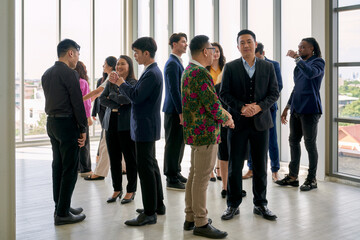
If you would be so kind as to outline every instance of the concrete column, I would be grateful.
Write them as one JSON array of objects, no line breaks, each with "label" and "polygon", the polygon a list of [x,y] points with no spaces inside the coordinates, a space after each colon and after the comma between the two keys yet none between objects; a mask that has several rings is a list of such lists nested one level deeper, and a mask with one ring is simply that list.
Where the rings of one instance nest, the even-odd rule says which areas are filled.
[{"label": "concrete column", "polygon": [[0,100],[1,104],[0,125],[0,210],[0,239],[15,239],[15,202],[15,123],[15,39],[15,3],[11,0],[2,0],[0,3],[0,59]]}]

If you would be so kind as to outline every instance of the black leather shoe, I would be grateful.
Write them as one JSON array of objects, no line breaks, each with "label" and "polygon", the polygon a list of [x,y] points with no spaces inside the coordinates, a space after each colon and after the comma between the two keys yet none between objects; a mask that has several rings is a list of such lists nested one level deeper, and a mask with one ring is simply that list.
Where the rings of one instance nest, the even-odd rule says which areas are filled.
[{"label": "black leather shoe", "polygon": [[144,213],[141,213],[141,214],[137,216],[137,218],[131,220],[127,220],[125,223],[126,225],[131,226],[141,226],[149,224],[155,224],[157,222],[157,218],[156,214],[150,215],[152,216],[148,216]]},{"label": "black leather shoe", "polygon": [[228,235],[227,232],[221,231],[213,227],[210,223],[205,226],[207,227],[195,227],[193,231],[193,234],[199,236],[201,236],[214,239],[220,239],[224,238]]},{"label": "black leather shoe", "polygon": [[254,206],[254,208],[253,213],[259,215],[268,220],[276,220],[277,216],[270,211],[267,207],[268,206]]},{"label": "black leather shoe", "polygon": [[317,188],[317,181],[314,177],[314,179],[309,179],[307,178],[303,184],[303,185],[300,186],[300,190],[303,191],[309,191],[313,189]]},{"label": "black leather shoe", "polygon": [[171,181],[167,182],[167,189],[171,190],[184,191],[185,191],[185,184],[180,181],[181,180],[176,179],[176,181],[172,182]]},{"label": "black leather shoe", "polygon": [[[166,211],[166,208],[163,204],[163,206],[157,209],[156,210],[155,212],[159,215],[165,215]],[[142,214],[140,213],[144,213],[144,209],[136,209],[136,212]]]},{"label": "black leather shoe", "polygon": [[297,187],[299,186],[299,182],[297,178],[296,179],[292,179],[289,175],[286,175],[285,178],[281,179],[282,180],[277,180],[275,183],[282,186],[288,186],[288,185],[290,186]]},{"label": "black leather shoe", "polygon": [[246,197],[247,193],[245,190],[242,190],[242,197]]},{"label": "black leather shoe", "polygon": [[222,198],[226,198],[227,192],[227,191],[223,189],[221,192],[221,194]]},{"label": "black leather shoe", "polygon": [[234,216],[239,214],[240,213],[239,208],[227,207],[227,209],[226,209],[221,217],[221,219],[225,220],[229,220],[233,218]]},{"label": "black leather shoe", "polygon": [[75,215],[70,212],[69,211],[69,215],[65,217],[55,216],[54,221],[56,226],[60,225],[71,224],[83,221],[86,217],[85,214],[81,213],[77,215]]},{"label": "black leather shoe", "polygon": [[134,200],[135,196],[135,192],[134,191],[130,199],[125,199],[124,197],[121,201],[121,204],[125,204],[129,203]]},{"label": "black leather shoe", "polygon": [[216,182],[216,178],[215,177],[211,177],[210,180],[210,181],[215,182]]},{"label": "black leather shoe", "polygon": [[[189,231],[194,229],[195,225],[194,222],[185,221],[184,223],[184,227],[183,227],[185,231]],[[210,224],[212,223],[212,219],[208,218],[208,223]]]},{"label": "black leather shoe", "polygon": [[71,208],[71,206],[69,210],[70,212],[71,213],[75,215],[78,215],[83,212],[83,208],[79,207],[80,208]]},{"label": "black leather shoe", "polygon": [[187,178],[186,178],[183,176],[181,175],[183,174],[179,173],[177,175],[178,180],[183,183],[186,183],[187,182]]},{"label": "black leather shoe", "polygon": [[120,199],[123,193],[121,190],[118,195],[113,198],[114,197],[111,197],[107,199],[107,203],[111,203],[116,201],[117,197],[118,198]]}]

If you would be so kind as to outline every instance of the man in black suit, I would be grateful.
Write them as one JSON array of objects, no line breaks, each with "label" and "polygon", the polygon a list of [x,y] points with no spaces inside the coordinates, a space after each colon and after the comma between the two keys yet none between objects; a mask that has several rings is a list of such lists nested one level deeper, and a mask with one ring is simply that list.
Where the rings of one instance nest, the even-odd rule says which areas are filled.
[{"label": "man in black suit", "polygon": [[78,61],[80,47],[74,40],[66,39],[59,43],[57,47],[58,61],[42,75],[42,85],[45,96],[45,111],[48,116],[47,121],[47,132],[51,142],[53,154],[52,170],[53,188],[53,197],[55,204],[55,210],[54,217],[55,225],[61,225],[79,222],[85,219],[85,215],[81,213],[83,208],[70,208],[72,194],[77,180],[77,172],[79,161],[79,148],[84,146],[86,138],[87,119],[86,117],[79,80],[79,74],[74,70]]},{"label": "man in black suit", "polygon": [[186,53],[187,46],[187,35],[183,33],[173,33],[170,38],[169,41],[172,51],[168,60],[165,65],[164,71],[165,89],[165,98],[163,107],[164,117],[165,138],[164,161],[164,174],[166,175],[167,189],[180,190],[185,190],[185,184],[187,179],[181,175],[181,164],[185,146],[183,138],[182,115],[181,92],[180,83],[181,85],[181,77],[184,70],[182,63],[181,55]]},{"label": "man in black suit", "polygon": [[150,37],[143,37],[136,40],[132,45],[134,52],[134,56],[139,65],[144,65],[145,68],[138,81],[134,86],[127,83],[114,72],[110,74],[110,82],[118,85],[121,93],[128,97],[132,104],[131,106],[130,131],[132,140],[135,141],[136,155],[136,161],[141,185],[142,197],[144,209],[136,209],[140,214],[137,218],[126,221],[125,224],[131,226],[140,226],[148,224],[155,224],[157,221],[157,214],[165,214],[165,207],[163,203],[163,193],[160,172],[155,154],[155,141],[160,139],[161,120],[160,119],[160,111],[163,83],[162,74],[156,63],[154,58],[157,47],[155,40]]},{"label": "man in black suit", "polygon": [[221,85],[220,96],[224,103],[229,107],[228,110],[233,117],[235,124],[235,129],[229,129],[228,137],[229,149],[229,167],[228,184],[227,207],[221,218],[224,220],[230,220],[235,215],[239,214],[239,206],[242,201],[242,171],[249,141],[251,146],[251,154],[253,162],[253,193],[254,213],[262,216],[266,219],[273,220],[277,218],[267,207],[266,191],[267,183],[267,154],[269,135],[269,128],[273,127],[273,124],[270,112],[270,108],[275,102],[279,96],[278,86],[273,65],[266,61],[255,57],[255,49],[257,45],[255,34],[249,30],[243,30],[238,33],[237,39],[238,47],[242,57],[226,64],[224,71]]}]

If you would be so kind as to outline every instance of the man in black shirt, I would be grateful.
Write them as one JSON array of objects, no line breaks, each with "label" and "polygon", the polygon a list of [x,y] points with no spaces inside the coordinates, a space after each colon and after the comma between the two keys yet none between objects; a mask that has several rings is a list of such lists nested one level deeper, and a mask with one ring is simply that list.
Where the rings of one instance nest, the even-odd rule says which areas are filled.
[{"label": "man in black shirt", "polygon": [[52,169],[53,187],[53,197],[55,204],[55,210],[54,217],[55,225],[69,224],[79,222],[85,219],[82,208],[70,208],[71,198],[77,178],[77,172],[79,161],[79,148],[84,146],[86,135],[87,120],[81,93],[78,74],[74,69],[78,61],[80,46],[74,41],[69,39],[65,39],[58,44],[57,49],[58,59],[53,66],[46,71],[42,77],[42,85],[45,96],[45,111],[48,116],[47,121],[47,132],[52,145],[53,155]]}]

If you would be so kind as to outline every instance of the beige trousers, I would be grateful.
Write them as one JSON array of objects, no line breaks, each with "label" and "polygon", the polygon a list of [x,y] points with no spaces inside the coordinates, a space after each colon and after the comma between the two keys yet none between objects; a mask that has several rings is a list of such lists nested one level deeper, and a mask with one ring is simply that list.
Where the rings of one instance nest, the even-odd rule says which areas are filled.
[{"label": "beige trousers", "polygon": [[101,131],[104,131],[102,134],[103,137],[101,138],[99,148],[99,161],[94,171],[94,174],[100,176],[107,177],[109,170],[110,166],[110,162],[108,152],[106,143],[105,130],[104,129]]},{"label": "beige trousers", "polygon": [[210,177],[210,174],[214,167],[216,160],[216,156],[218,148],[217,144],[213,145],[197,146],[191,146],[191,163],[190,170],[188,178],[186,185],[185,200],[185,211],[186,215],[185,217],[186,221],[195,222],[195,226],[199,227],[208,224],[206,201],[207,189]]}]

